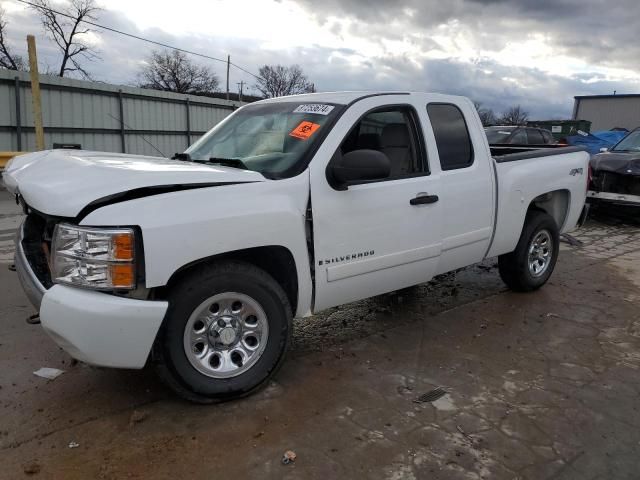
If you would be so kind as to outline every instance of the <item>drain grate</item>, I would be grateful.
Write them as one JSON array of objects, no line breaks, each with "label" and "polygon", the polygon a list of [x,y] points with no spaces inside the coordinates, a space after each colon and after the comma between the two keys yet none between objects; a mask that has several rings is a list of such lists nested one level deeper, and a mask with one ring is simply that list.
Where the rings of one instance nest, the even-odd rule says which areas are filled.
[{"label": "drain grate", "polygon": [[439,399],[448,393],[441,387],[438,387],[434,389],[419,396],[414,402],[417,403],[422,403],[433,402]]}]

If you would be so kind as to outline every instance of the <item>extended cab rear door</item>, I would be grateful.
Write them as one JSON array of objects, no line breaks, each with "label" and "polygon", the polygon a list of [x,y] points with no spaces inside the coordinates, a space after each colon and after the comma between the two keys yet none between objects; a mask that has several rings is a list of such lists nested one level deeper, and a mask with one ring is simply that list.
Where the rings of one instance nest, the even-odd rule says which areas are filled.
[{"label": "extended cab rear door", "polygon": [[436,274],[447,272],[481,261],[486,254],[493,234],[496,189],[494,172],[485,134],[473,104],[467,98],[432,95],[424,95],[425,99],[422,108],[427,117],[425,135],[433,139],[436,147],[430,151],[431,164],[437,163],[441,171],[439,178],[440,198],[443,220],[441,226],[442,252]]},{"label": "extended cab rear door", "polygon": [[[415,104],[413,95],[394,94],[373,96],[356,102],[343,114],[316,154],[310,170],[315,282],[314,311],[395,290],[427,281],[435,274],[441,250],[442,203],[439,199],[442,193],[439,178],[439,169],[431,170],[423,129],[424,115],[418,110],[426,105]],[[344,154],[357,149],[373,149],[385,153],[391,161],[391,173],[388,178],[352,185],[345,189],[336,188],[328,178],[327,169]]]}]

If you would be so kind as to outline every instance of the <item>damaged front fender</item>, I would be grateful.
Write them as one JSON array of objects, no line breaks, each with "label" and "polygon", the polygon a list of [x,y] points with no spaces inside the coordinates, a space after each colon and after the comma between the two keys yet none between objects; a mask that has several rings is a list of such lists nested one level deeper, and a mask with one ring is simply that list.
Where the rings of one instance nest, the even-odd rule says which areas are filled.
[{"label": "damaged front fender", "polygon": [[606,152],[592,157],[591,161],[592,177],[587,197],[590,202],[601,201],[627,205],[640,206],[640,152]]}]

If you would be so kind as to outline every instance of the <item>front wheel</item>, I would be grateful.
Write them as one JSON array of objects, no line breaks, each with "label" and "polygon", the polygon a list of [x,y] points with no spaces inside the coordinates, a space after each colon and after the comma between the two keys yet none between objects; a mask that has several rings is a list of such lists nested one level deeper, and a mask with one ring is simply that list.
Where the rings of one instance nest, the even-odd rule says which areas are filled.
[{"label": "front wheel", "polygon": [[522,233],[516,248],[513,252],[499,256],[498,263],[500,276],[507,286],[514,291],[525,292],[536,290],[545,284],[551,276],[557,260],[559,249],[559,233],[555,220],[549,215],[542,211],[534,210],[528,213]]},{"label": "front wheel", "polygon": [[274,375],[281,363],[288,344],[292,326],[292,312],[286,295],[278,283],[263,270],[243,262],[228,261],[200,267],[181,279],[169,294],[169,308],[156,345],[159,376],[177,393],[188,400],[203,403],[232,399],[249,394],[264,385]]}]

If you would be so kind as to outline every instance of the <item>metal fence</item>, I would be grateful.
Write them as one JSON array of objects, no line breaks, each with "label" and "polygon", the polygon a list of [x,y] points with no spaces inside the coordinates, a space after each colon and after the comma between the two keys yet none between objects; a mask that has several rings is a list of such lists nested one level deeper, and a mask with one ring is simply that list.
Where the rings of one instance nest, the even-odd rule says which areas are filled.
[{"label": "metal fence", "polygon": [[[76,80],[42,75],[40,81],[45,139],[45,149],[53,148],[54,144],[79,144],[83,149],[137,154],[169,156],[184,149],[238,107],[241,103],[226,100]],[[35,136],[29,76],[27,72],[0,70],[0,151],[26,151],[35,150]]]}]

